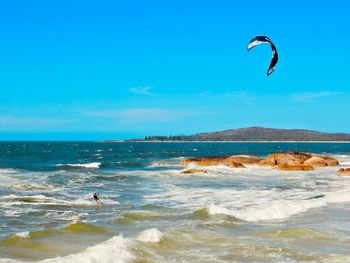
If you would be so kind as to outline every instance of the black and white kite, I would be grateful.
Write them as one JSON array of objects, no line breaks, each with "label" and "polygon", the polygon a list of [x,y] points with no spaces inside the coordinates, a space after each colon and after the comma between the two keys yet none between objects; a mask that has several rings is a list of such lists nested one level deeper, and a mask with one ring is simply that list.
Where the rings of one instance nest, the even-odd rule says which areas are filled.
[{"label": "black and white kite", "polygon": [[276,63],[277,65],[278,59],[278,54],[275,46],[271,40],[268,37],[264,36],[256,36],[249,42],[248,47],[248,51],[249,51],[256,46],[261,44],[266,43],[270,45],[272,50],[272,57],[270,65],[267,72],[267,76],[269,76],[274,70]]}]

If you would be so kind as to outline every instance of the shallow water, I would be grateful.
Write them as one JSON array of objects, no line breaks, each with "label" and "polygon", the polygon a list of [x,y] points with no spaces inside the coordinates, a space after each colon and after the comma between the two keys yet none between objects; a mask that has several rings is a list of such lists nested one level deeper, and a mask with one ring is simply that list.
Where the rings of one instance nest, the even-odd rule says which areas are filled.
[{"label": "shallow water", "polygon": [[[112,143],[90,142],[0,142],[0,262],[34,261],[51,262],[350,262],[350,177],[336,175],[337,169],[350,165],[350,144],[342,143]],[[223,166],[207,167],[208,173],[188,174],[180,173],[185,167],[179,165],[181,158],[208,155],[225,155],[244,154],[262,156],[279,151],[301,151],[330,154],[340,160],[340,167],[319,168],[314,171],[288,172],[253,166],[242,169],[234,169]],[[103,204],[97,206],[92,197],[92,192],[99,192]]]}]

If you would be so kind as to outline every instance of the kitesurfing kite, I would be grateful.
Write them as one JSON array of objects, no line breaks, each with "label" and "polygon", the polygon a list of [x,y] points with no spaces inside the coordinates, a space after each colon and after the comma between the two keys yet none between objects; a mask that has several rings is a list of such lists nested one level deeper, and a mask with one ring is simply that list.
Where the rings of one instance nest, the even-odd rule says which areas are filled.
[{"label": "kitesurfing kite", "polygon": [[270,65],[267,72],[267,76],[268,76],[273,72],[278,61],[278,54],[275,46],[271,40],[268,37],[264,36],[256,36],[249,42],[248,47],[248,51],[249,51],[256,46],[261,44],[266,43],[270,45],[272,50],[272,57]]}]

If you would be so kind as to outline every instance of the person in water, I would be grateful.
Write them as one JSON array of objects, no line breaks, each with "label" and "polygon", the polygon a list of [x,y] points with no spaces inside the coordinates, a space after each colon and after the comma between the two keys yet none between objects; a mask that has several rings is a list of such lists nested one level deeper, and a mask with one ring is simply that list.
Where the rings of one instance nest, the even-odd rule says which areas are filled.
[{"label": "person in water", "polygon": [[97,204],[98,203],[102,203],[100,199],[99,198],[98,194],[95,192],[93,195],[93,197]]}]

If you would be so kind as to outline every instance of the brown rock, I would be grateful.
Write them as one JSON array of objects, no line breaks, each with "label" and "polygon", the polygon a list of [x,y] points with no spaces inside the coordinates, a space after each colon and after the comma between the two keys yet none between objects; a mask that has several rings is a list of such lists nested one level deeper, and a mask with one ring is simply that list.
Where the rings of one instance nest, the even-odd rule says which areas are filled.
[{"label": "brown rock", "polygon": [[181,172],[182,173],[188,174],[197,173],[208,173],[208,171],[203,169],[187,169]]},{"label": "brown rock", "polygon": [[231,156],[226,159],[227,160],[234,161],[232,162],[243,164],[256,164],[264,158],[262,158],[254,156],[242,155],[238,155],[236,156]]},{"label": "brown rock", "polygon": [[315,156],[314,156],[310,158],[303,162],[305,163],[302,164],[307,165],[311,165],[313,167],[321,167],[328,166],[327,162],[322,158]]},{"label": "brown rock", "polygon": [[198,165],[208,166],[219,165],[225,165],[234,168],[243,168],[244,166],[240,163],[238,163],[234,161],[227,156],[207,156],[209,157],[204,157],[190,158],[182,160],[181,163],[182,165],[186,165],[192,163],[194,163]]},{"label": "brown rock", "polygon": [[318,157],[324,159],[328,166],[330,166],[339,165],[339,161],[333,157],[327,155],[313,154],[312,156]]},{"label": "brown rock", "polygon": [[223,160],[222,164],[228,166],[232,168],[245,168],[245,166],[243,164],[239,163],[237,163],[228,159],[224,159],[226,160]]},{"label": "brown rock", "polygon": [[229,157],[230,156],[207,156],[209,157],[204,157],[188,158],[181,161],[182,166],[183,165],[186,165],[191,163],[195,163],[199,165],[209,166],[213,165],[217,165],[221,163],[223,163],[221,162]]},{"label": "brown rock", "polygon": [[273,158],[265,158],[261,160],[256,164],[263,166],[275,166],[277,164],[275,159]]},{"label": "brown rock", "polygon": [[312,157],[312,155],[307,153],[297,152],[286,152],[282,153],[278,153],[270,154],[266,157],[269,158],[271,158],[275,160],[275,161],[278,165],[283,164],[295,165],[298,164],[303,164],[303,162]]},{"label": "brown rock", "polygon": [[342,168],[338,170],[337,173],[337,174],[342,175],[350,175],[350,168]]},{"label": "brown rock", "polygon": [[291,165],[285,164],[280,164],[276,167],[280,170],[289,171],[305,171],[314,170],[314,169],[311,165],[301,164],[295,164]]}]

